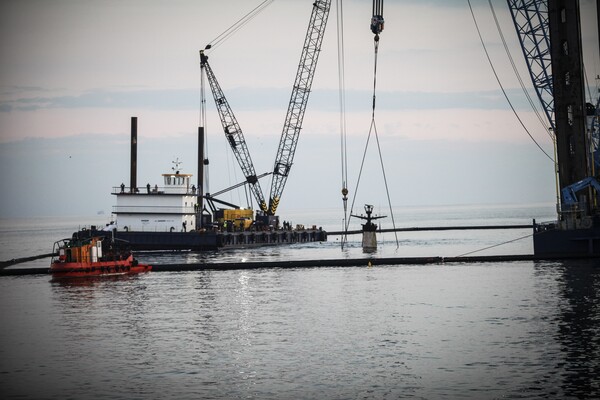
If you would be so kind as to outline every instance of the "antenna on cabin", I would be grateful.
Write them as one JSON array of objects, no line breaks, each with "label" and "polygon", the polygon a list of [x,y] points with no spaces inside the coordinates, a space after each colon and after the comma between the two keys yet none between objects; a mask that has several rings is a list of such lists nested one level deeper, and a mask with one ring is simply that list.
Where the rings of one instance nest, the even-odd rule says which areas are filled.
[{"label": "antenna on cabin", "polygon": [[178,160],[178,156],[175,161],[172,161],[172,163],[176,166],[172,167],[173,172],[174,170],[176,174],[179,174],[179,167],[182,162]]}]

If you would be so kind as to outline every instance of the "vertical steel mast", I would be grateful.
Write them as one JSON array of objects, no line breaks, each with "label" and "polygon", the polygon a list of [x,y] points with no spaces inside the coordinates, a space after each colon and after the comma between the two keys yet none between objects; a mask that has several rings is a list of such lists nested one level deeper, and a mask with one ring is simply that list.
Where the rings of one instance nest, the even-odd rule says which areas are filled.
[{"label": "vertical steel mast", "polygon": [[294,84],[274,165],[269,202],[268,215],[275,215],[285,184],[291,168],[311,88],[318,59],[332,0],[316,0],[313,4],[313,8]]}]

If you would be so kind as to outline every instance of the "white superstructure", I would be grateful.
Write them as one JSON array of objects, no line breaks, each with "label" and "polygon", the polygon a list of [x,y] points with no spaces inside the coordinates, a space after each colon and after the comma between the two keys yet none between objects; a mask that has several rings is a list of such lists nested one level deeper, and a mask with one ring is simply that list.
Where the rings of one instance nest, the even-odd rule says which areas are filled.
[{"label": "white superstructure", "polygon": [[180,232],[194,230],[197,199],[196,187],[190,184],[192,174],[183,174],[176,170],[175,173],[162,174],[163,180],[162,186],[148,184],[143,187],[138,187],[132,190],[123,184],[119,187],[113,188],[113,194],[117,196],[117,203],[112,212],[116,215],[116,225],[119,230],[134,231]]}]

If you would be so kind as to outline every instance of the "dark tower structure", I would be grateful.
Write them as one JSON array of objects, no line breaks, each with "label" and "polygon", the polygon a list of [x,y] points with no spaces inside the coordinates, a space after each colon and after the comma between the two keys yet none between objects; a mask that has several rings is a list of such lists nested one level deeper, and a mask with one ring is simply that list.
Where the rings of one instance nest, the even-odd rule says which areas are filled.
[{"label": "dark tower structure", "polygon": [[198,162],[197,166],[198,170],[198,181],[197,196],[196,219],[196,228],[202,228],[204,224],[203,225],[202,217],[204,205],[203,199],[204,193],[204,166],[206,162],[204,155],[204,127],[198,127]]},{"label": "dark tower structure", "polygon": [[[586,137],[586,118],[585,95],[579,2],[571,0],[549,0],[548,7],[548,13],[550,32],[555,118],[555,129],[559,179],[560,187],[563,188],[590,176],[588,157],[590,152]],[[581,199],[586,196],[582,194]]]},{"label": "dark tower structure", "polygon": [[137,117],[131,117],[131,145],[130,168],[130,193],[135,193],[137,186]]}]

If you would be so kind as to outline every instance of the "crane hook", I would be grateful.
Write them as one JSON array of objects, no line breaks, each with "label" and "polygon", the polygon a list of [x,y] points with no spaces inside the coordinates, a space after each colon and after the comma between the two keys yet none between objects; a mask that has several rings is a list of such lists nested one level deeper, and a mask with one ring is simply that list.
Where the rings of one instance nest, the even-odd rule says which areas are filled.
[{"label": "crane hook", "polygon": [[373,0],[373,14],[371,20],[371,24],[370,26],[371,30],[375,35],[375,41],[379,41],[379,34],[383,31],[384,27],[383,8],[383,0]]}]

